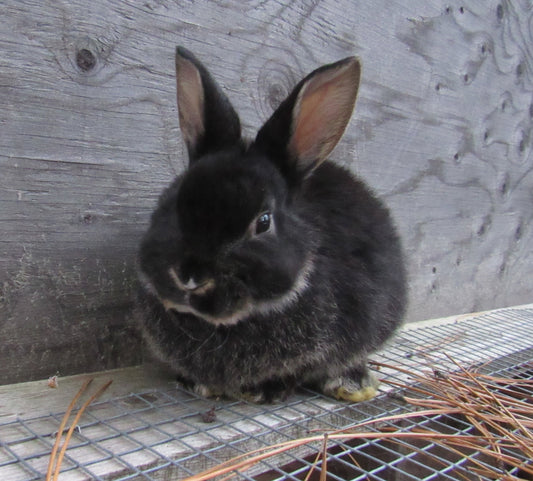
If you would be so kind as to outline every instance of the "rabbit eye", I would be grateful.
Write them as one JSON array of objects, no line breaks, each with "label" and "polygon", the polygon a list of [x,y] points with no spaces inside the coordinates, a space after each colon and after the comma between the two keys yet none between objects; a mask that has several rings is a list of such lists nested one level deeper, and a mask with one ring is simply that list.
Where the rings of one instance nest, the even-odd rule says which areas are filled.
[{"label": "rabbit eye", "polygon": [[256,221],[255,230],[255,235],[260,234],[265,232],[269,230],[271,222],[271,217],[272,217],[270,212],[266,212],[259,216]]}]

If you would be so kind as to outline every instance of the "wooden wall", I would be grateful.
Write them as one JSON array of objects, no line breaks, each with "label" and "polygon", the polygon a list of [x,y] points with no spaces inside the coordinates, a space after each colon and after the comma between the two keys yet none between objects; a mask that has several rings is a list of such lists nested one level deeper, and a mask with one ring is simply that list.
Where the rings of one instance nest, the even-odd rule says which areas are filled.
[{"label": "wooden wall", "polygon": [[533,4],[527,0],[361,0],[245,1],[93,0],[3,0],[0,9],[0,383],[128,365],[140,361],[139,341],[130,319],[136,246],[160,191],[185,165],[184,149],[178,128],[173,61],[175,45],[182,44],[197,53],[219,80],[241,114],[245,131],[252,135],[299,78],[319,65],[356,53],[363,61],[362,86],[354,119],[333,157],[353,169],[389,202],[405,242],[411,282],[410,321],[532,301],[533,176],[532,172],[533,64]]}]

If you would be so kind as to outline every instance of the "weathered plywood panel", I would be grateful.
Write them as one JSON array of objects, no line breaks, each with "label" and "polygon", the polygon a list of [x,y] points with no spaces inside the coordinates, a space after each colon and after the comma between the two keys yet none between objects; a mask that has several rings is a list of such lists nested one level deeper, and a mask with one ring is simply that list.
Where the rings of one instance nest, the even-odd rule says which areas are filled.
[{"label": "weathered plywood panel", "polygon": [[127,365],[140,361],[139,341],[130,322],[136,246],[161,188],[184,167],[184,149],[178,129],[173,72],[174,45],[184,44],[206,62],[240,111],[245,129],[251,135],[301,76],[319,65],[354,53],[363,60],[363,77],[356,115],[334,157],[357,172],[389,202],[405,241],[411,280],[410,320],[479,310],[531,301],[533,261],[531,246],[533,224],[532,125],[533,115],[531,1],[449,1],[378,0],[371,2],[348,0],[216,2],[76,0],[52,1],[6,0],[0,6],[0,337],[0,382],[34,379],[58,372],[63,374]]}]

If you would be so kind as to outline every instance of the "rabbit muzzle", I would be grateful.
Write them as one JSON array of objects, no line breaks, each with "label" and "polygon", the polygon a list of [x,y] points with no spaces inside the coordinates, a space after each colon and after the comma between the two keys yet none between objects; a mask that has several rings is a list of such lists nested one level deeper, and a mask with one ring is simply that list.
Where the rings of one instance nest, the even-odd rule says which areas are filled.
[{"label": "rabbit muzzle", "polygon": [[177,273],[175,269],[171,267],[169,270],[169,274],[179,289],[185,292],[193,293],[197,295],[201,295],[215,288],[216,284],[214,278],[209,278],[195,279],[192,275],[186,279],[182,279]]}]

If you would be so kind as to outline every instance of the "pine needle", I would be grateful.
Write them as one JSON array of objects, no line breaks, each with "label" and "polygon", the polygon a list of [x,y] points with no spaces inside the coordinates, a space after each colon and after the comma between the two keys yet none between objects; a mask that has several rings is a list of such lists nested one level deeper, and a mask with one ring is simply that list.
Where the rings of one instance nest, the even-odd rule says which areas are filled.
[{"label": "pine needle", "polygon": [[[112,380],[108,381],[95,392],[82,406],[77,413],[73,420],[65,438],[62,448],[56,458],[57,451],[67,423],[73,409],[77,401],[86,390],[93,380],[92,378],[84,382],[84,383],[69,405],[61,422],[50,458],[49,464],[45,481],[57,481],[60,471],[64,456],[73,433],[75,430],[81,417],[89,405],[102,395],[105,390],[110,386]],[[55,470],[52,478],[52,471],[55,463]]]}]

